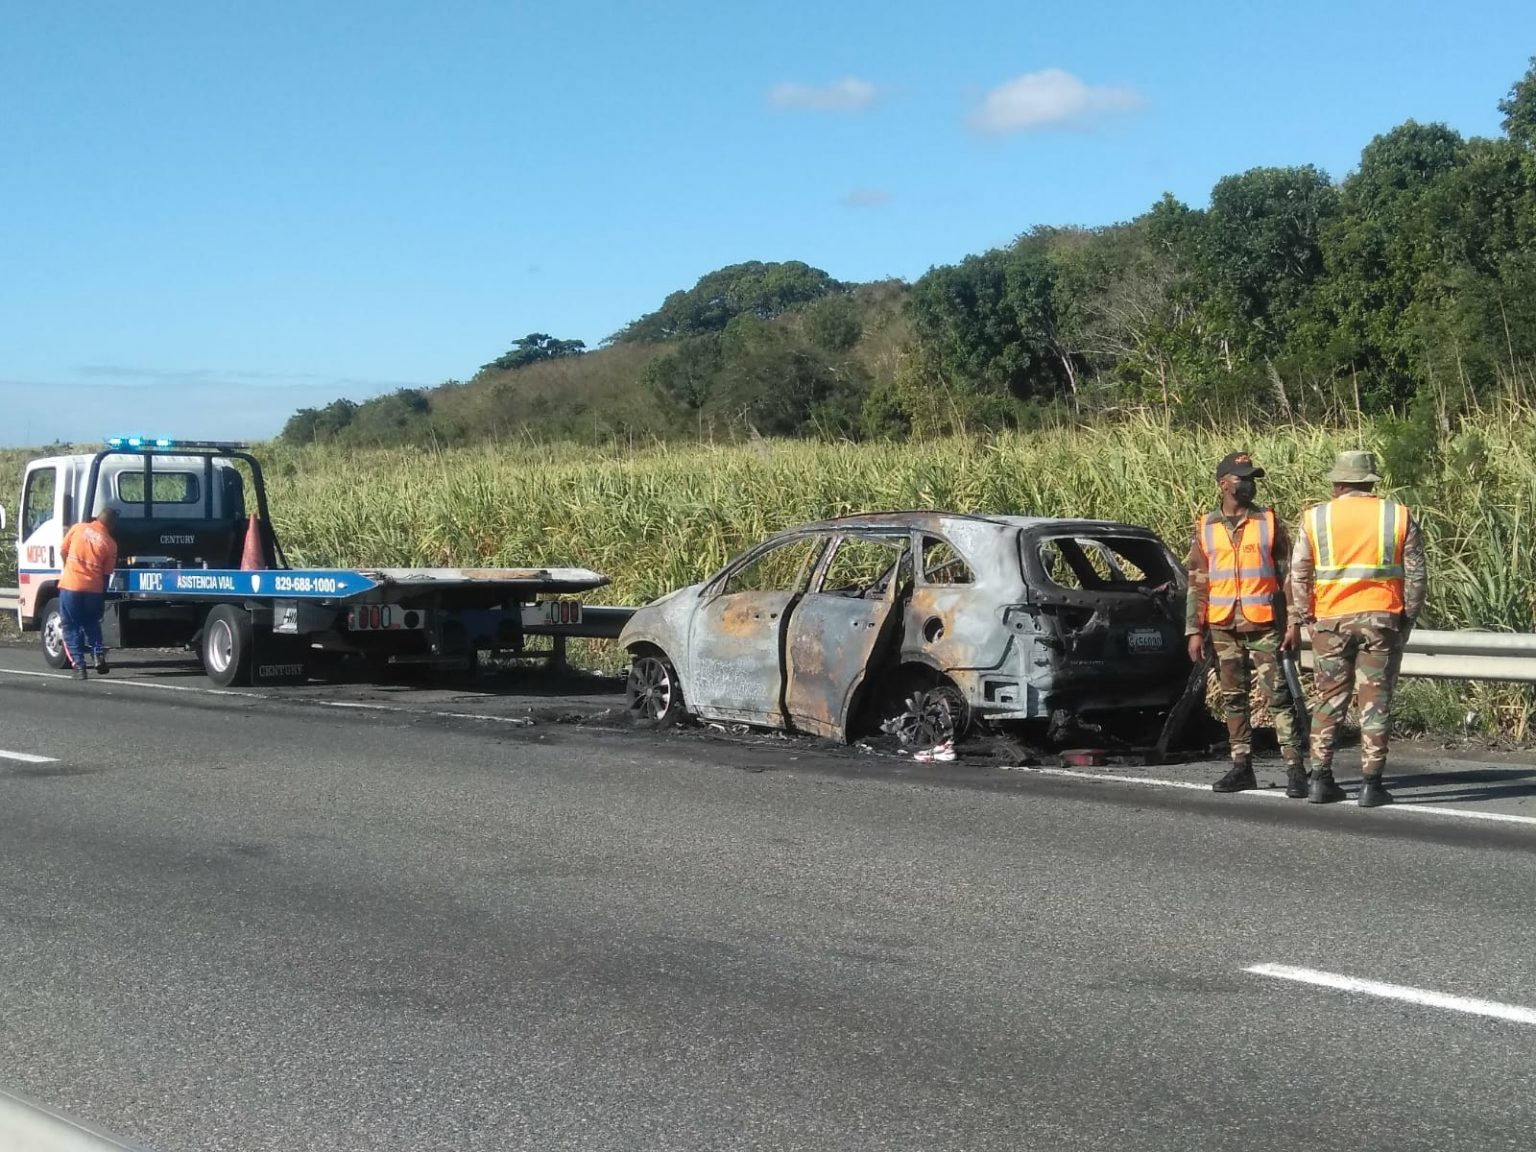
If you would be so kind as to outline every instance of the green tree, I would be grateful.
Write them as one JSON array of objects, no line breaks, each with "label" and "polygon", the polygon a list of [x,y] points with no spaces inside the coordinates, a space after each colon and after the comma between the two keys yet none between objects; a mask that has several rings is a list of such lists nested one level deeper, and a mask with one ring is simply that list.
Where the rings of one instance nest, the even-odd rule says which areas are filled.
[{"label": "green tree", "polygon": [[850,295],[837,295],[822,298],[804,308],[803,323],[805,335],[812,345],[828,353],[835,354],[847,352],[860,340],[863,328],[856,301]]},{"label": "green tree", "polygon": [[1536,57],[1532,57],[1529,68],[1522,78],[1513,85],[1508,96],[1499,103],[1498,107],[1503,116],[1502,126],[1508,139],[1527,150],[1536,150]]},{"label": "green tree", "polygon": [[827,273],[799,261],[772,263],[753,261],[721,268],[700,278],[692,289],[670,293],[659,309],[642,317],[609,338],[609,343],[656,342],[684,336],[722,331],[733,318],[743,314],[766,320],[830,294],[846,291],[846,286],[832,279]]},{"label": "green tree", "polygon": [[393,445],[422,441],[431,411],[431,401],[423,389],[401,388],[393,392],[373,398],[358,406],[354,417],[343,437],[346,442],[361,445]]},{"label": "green tree", "polygon": [[532,333],[514,342],[513,348],[493,361],[482,366],[482,371],[490,370],[503,371],[519,369],[542,361],[580,355],[587,351],[583,341],[557,339],[543,333]]},{"label": "green tree", "polygon": [[1011,247],[965,258],[960,264],[932,268],[914,284],[908,298],[917,348],[932,374],[949,385],[977,393],[1024,399],[1048,398],[1067,388],[1067,373],[1055,351],[1056,322],[1051,289],[1053,275],[1044,241],[1036,237],[1023,237]]},{"label": "green tree", "polygon": [[359,406],[351,400],[339,399],[320,409],[312,408],[302,409],[289,418],[280,434],[280,439],[288,443],[301,445],[329,441],[337,438],[351,425]]},{"label": "green tree", "polygon": [[721,366],[720,338],[718,334],[708,334],[683,340],[671,351],[650,361],[642,371],[642,380],[648,390],[665,402],[693,413],[700,413],[715,394],[716,382]]},{"label": "green tree", "polygon": [[1342,184],[1339,212],[1325,232],[1328,279],[1322,291],[1323,307],[1331,319],[1332,337],[1328,341],[1341,369],[1364,378],[1364,397],[1375,407],[1403,402],[1416,388],[1423,374],[1415,333],[1421,308],[1434,293],[1433,282],[1444,263],[1441,211],[1428,203],[1438,187],[1470,158],[1465,140],[1445,125],[1408,122],[1372,140],[1362,152],[1360,165]]},{"label": "green tree", "polygon": [[1205,316],[1230,368],[1233,355],[1244,354],[1254,363],[1281,350],[1312,287],[1324,273],[1323,231],[1338,211],[1339,193],[1324,172],[1309,165],[1289,168],[1258,168],[1220,180],[1212,191],[1211,204],[1200,226],[1200,273],[1207,292]]}]

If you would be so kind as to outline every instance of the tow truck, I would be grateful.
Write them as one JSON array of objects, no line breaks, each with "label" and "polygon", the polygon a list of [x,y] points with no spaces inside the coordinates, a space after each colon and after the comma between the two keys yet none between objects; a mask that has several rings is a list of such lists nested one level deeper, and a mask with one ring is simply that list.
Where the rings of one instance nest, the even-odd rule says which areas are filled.
[{"label": "tow truck", "polygon": [[109,581],[102,633],[108,649],[182,647],[198,655],[208,678],[219,686],[301,684],[326,660],[360,658],[374,677],[404,668],[473,670],[482,652],[524,655],[528,636],[550,636],[561,655],[566,637],[617,634],[623,610],[601,609],[589,620],[574,595],[607,585],[608,577],[584,568],[292,568],[272,526],[261,464],[244,443],[124,436],[110,438],[98,452],[36,459],[26,464],[16,533],[20,628],[40,635],[43,657],[52,668],[69,667],[59,610],[60,545],[70,525],[115,508],[119,565]]}]

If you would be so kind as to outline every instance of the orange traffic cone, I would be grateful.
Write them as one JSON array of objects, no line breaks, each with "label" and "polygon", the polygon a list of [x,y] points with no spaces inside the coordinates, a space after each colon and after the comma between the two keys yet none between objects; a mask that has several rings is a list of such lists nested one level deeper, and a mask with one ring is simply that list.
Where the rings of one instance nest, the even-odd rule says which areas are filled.
[{"label": "orange traffic cone", "polygon": [[241,570],[263,570],[267,568],[258,515],[253,511],[248,518],[248,528],[244,544],[240,567]]}]

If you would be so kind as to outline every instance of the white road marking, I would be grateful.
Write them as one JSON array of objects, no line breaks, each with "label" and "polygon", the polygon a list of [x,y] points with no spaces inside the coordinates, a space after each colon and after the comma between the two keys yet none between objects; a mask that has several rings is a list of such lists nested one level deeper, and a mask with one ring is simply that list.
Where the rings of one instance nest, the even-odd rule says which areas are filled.
[{"label": "white road marking", "polygon": [[[393,714],[427,716],[438,718],[482,721],[520,727],[532,726],[535,722],[531,718],[472,714],[457,712],[420,710],[379,703],[325,700],[299,696],[280,697],[260,692],[167,683],[133,678],[121,677],[114,680],[105,680],[112,687],[132,687],[193,693],[221,697],[231,697],[262,700],[280,700],[329,708],[383,712]],[[62,680],[72,680],[68,673],[48,672],[0,667],[0,674]]]},{"label": "white road marking", "polygon": [[[1395,814],[1440,816],[1525,825],[1536,825],[1536,817],[1494,812],[1475,811],[1407,801],[1372,810],[1372,817]],[[1173,788],[1209,792],[1209,784],[1149,777],[1096,773],[1045,767],[1025,767],[1018,770],[1046,775],[1114,783]],[[1286,799],[1282,788],[1248,790],[1230,795],[1256,799]],[[1306,803],[1296,799],[1297,804]]]},{"label": "white road marking", "polygon": [[4,759],[28,763],[39,764],[57,762],[56,758],[27,753],[0,750],[0,759]]},{"label": "white road marking", "polygon": [[[1090,780],[1115,782],[1209,792],[1210,784],[1149,777],[1120,775],[1087,772],[1069,769],[1040,767],[1020,769],[1047,775]],[[1284,798],[1283,789],[1256,789],[1236,794],[1265,798]]]},{"label": "white road marking", "polygon": [[1276,964],[1260,964],[1243,969],[1248,973],[1273,978],[1293,981],[1381,998],[1398,1000],[1425,1006],[1496,1018],[1517,1023],[1536,1025],[1536,1009],[1486,1000],[1457,996],[1406,986],[1361,979],[1322,971]]},{"label": "white road marking", "polygon": [[[187,685],[174,684],[148,680],[122,677],[115,678],[98,676],[92,679],[102,680],[113,686],[125,686],[223,696],[246,697],[260,699],[267,698],[260,693]],[[61,680],[73,680],[72,674],[7,668],[0,667],[0,674]]]}]

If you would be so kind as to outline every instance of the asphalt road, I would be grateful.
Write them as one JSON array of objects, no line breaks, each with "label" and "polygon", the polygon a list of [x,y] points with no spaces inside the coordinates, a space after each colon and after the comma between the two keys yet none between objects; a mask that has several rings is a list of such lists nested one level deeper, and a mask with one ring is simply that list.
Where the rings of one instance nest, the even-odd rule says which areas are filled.
[{"label": "asphalt road", "polygon": [[[0,674],[0,753],[0,777],[0,1084],[167,1152],[231,1149],[924,1149],[1279,1149],[1529,1149],[1536,1129],[1536,1026],[1517,1017],[1536,1006],[1536,826],[1216,797],[1197,791],[968,767],[930,769],[793,742],[748,742],[442,715],[451,708],[332,708],[310,697],[221,696]],[[1514,1020],[1251,974],[1269,963],[1493,1002]]]}]

